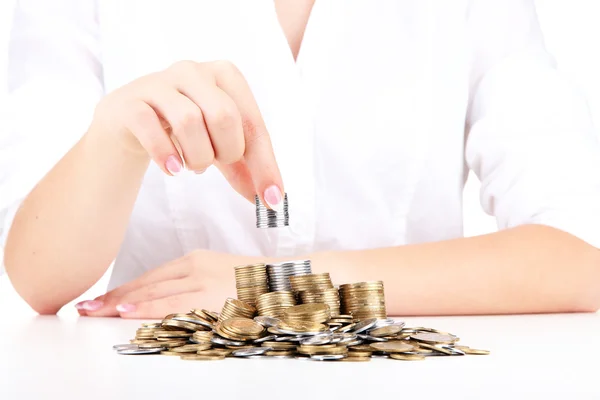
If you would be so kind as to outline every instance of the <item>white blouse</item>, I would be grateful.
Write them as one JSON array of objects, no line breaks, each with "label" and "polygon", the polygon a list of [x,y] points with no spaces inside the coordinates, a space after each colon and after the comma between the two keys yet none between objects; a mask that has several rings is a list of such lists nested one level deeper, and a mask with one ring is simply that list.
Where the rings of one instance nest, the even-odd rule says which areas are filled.
[{"label": "white blouse", "polygon": [[165,68],[179,60],[208,61],[222,59],[233,61],[247,78],[266,121],[289,198],[290,227],[279,229],[256,229],[254,207],[233,190],[214,167],[202,175],[165,176],[153,163],[147,171],[110,283],[111,288],[197,248],[248,255],[295,257],[322,250],[374,248],[462,237],[462,191],[469,167],[481,178],[481,207],[497,219],[499,230],[529,223],[552,225],[600,248],[600,151],[585,101],[558,72],[545,49],[532,0],[317,0],[309,20],[298,59],[295,63],[271,0],[19,0],[12,32],[9,73],[11,98],[0,141],[0,233],[3,244],[16,211],[30,190],[87,130],[94,107],[102,95],[141,76]]}]

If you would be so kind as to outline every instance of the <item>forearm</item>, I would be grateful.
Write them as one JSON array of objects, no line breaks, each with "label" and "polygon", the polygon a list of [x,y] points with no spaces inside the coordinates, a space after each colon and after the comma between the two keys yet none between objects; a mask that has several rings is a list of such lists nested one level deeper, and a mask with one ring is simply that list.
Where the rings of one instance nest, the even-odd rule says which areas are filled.
[{"label": "forearm", "polygon": [[600,250],[566,233],[548,227],[529,225],[482,236],[415,245],[359,251],[322,253],[313,255],[313,270],[317,272],[330,271],[336,284],[371,280],[384,280],[388,315],[495,314],[594,311],[600,308]]},{"label": "forearm", "polygon": [[103,275],[117,254],[140,186],[149,161],[146,155],[134,152],[117,142],[115,136],[102,132],[88,132],[42,180],[26,198],[17,213],[8,236],[5,252],[6,271],[18,293],[39,313],[54,313],[61,307],[87,290]]}]

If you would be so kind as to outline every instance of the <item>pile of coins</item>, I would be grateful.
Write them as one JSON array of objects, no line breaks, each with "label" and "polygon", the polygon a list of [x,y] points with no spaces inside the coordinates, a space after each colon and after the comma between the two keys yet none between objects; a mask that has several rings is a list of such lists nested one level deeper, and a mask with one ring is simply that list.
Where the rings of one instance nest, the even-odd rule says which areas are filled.
[{"label": "pile of coins", "polygon": [[359,320],[370,318],[387,318],[383,281],[372,281],[350,284],[346,284],[340,285],[339,290],[340,299],[343,313],[350,314]]},{"label": "pile of coins", "polygon": [[296,261],[289,261],[278,263],[268,264],[267,269],[269,286],[271,291],[291,291],[292,289],[290,281],[290,277],[310,274],[312,273],[310,260],[300,260]]},{"label": "pile of coins", "polygon": [[235,267],[236,290],[238,299],[243,301],[255,307],[258,297],[269,292],[269,288],[267,276],[266,265],[264,264],[252,264],[254,265],[239,266]]},{"label": "pile of coins", "polygon": [[296,305],[294,293],[290,291],[276,291],[264,294],[259,297],[257,303],[257,310],[259,315],[277,318],[282,318],[285,309]]},{"label": "pile of coins", "polygon": [[[379,281],[344,284],[339,287],[340,301],[334,302],[335,289],[328,274],[308,274],[302,276],[290,275],[293,291],[276,291],[250,296],[248,291],[242,291],[241,296],[249,300],[227,298],[219,314],[205,309],[195,309],[185,314],[170,314],[159,323],[143,323],[128,344],[114,345],[114,349],[120,354],[132,355],[143,354],[177,355],[186,360],[219,360],[229,357],[261,358],[266,357],[304,359],[320,361],[370,361],[373,356],[406,361],[422,360],[432,356],[463,356],[467,354],[489,354],[488,350],[479,350],[458,344],[459,338],[453,334],[425,327],[406,328],[403,323],[388,318],[386,314],[383,283]],[[259,287],[264,290],[264,264],[235,268],[237,289]],[[298,297],[303,304],[296,304]],[[249,303],[254,299],[255,305]]]},{"label": "pile of coins", "polygon": [[357,321],[350,315],[341,315],[323,322],[315,322],[323,319],[323,311],[327,306],[304,308],[297,312],[290,307],[286,316],[302,316],[308,320],[298,321],[259,316],[253,318],[235,317],[220,321],[215,313],[205,310],[193,310],[187,314],[171,314],[160,323],[144,323],[129,344],[116,345],[112,348],[120,354],[131,355],[155,354],[180,356],[182,360],[221,360],[227,357],[256,358],[268,357],[305,360],[359,362],[369,361],[374,357],[406,361],[424,360],[429,357],[444,356],[484,355],[490,352],[486,350],[479,350],[458,344],[459,338],[452,334],[425,327],[406,328],[403,323],[386,318]]},{"label": "pile of coins", "polygon": [[257,195],[255,196],[256,214],[256,228],[276,228],[289,226],[288,197],[285,193],[283,200],[283,212],[278,212],[266,207]]}]

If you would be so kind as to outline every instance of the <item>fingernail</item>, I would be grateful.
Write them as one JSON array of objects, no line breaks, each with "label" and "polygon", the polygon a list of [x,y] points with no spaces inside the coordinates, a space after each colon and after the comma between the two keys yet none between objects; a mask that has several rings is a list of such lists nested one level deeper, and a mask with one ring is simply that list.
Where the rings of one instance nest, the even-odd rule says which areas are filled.
[{"label": "fingernail", "polygon": [[197,171],[193,171],[197,174],[202,174],[207,170],[205,169]]},{"label": "fingernail", "polygon": [[172,155],[167,158],[165,165],[166,169],[174,176],[179,174],[182,170],[182,165],[176,156]]},{"label": "fingernail", "polygon": [[88,311],[96,311],[103,307],[103,302],[94,300],[92,301],[85,301],[81,306],[82,309]]},{"label": "fingernail", "polygon": [[79,310],[83,310],[84,309],[83,304],[87,301],[82,301],[80,302],[75,304],[75,308]]},{"label": "fingernail", "polygon": [[136,306],[132,304],[120,304],[116,306],[116,310],[119,312],[132,312],[136,310]]},{"label": "fingernail", "polygon": [[283,205],[284,207],[282,195],[280,190],[277,186],[273,185],[266,189],[264,193],[264,198],[270,208],[277,212],[283,212]]}]

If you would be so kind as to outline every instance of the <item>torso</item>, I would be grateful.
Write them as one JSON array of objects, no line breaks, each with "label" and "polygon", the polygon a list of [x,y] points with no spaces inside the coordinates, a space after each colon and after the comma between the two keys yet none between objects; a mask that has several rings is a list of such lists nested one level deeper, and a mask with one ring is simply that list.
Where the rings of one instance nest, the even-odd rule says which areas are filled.
[{"label": "torso", "polygon": [[[244,255],[299,257],[315,251],[383,247],[453,238],[462,236],[462,189],[466,174],[464,162],[464,133],[470,64],[464,30],[465,0],[432,3],[419,0],[396,2],[316,2],[309,12],[310,0],[301,1],[304,12],[297,12],[298,3],[284,0],[277,6],[269,1],[224,0],[219,2],[176,0],[132,0],[125,2],[98,0],[103,42],[104,78],[107,92],[138,77],[167,67],[177,60],[211,61],[224,58],[234,62],[246,77],[264,117],[289,197],[290,228],[262,230],[255,228],[255,207],[235,192],[214,167],[202,175],[188,174],[175,178],[165,176],[153,163],[149,168],[134,209],[124,243],[114,266],[111,288],[144,272],[199,248]],[[292,9],[281,8],[284,3],[295,3]]]}]

